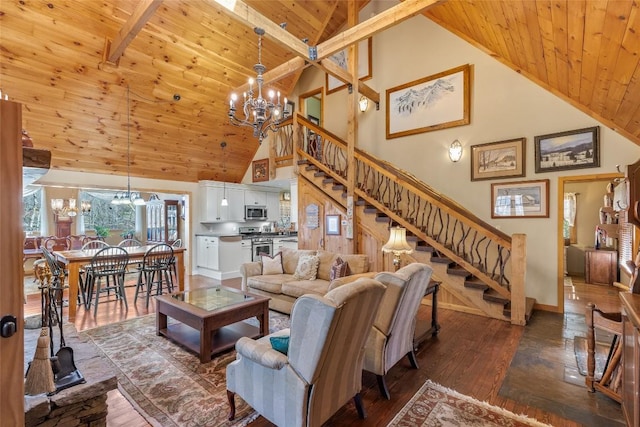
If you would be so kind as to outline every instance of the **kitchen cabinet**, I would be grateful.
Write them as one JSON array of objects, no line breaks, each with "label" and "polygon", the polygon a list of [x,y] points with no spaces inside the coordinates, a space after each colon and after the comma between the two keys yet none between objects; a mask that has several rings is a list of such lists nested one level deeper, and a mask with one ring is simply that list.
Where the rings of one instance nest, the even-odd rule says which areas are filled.
[{"label": "kitchen cabinet", "polygon": [[[244,221],[244,191],[240,189],[226,187],[221,183],[202,185],[201,188],[202,207],[201,216],[201,222],[207,223],[229,221]],[[228,206],[222,206],[221,203],[226,194]]]},{"label": "kitchen cabinet", "polygon": [[280,221],[280,197],[279,193],[271,192],[266,192],[266,201],[267,213],[268,221]]},{"label": "kitchen cabinet", "polygon": [[241,255],[242,263],[247,263],[252,262],[252,243],[251,239],[243,239],[241,242]]},{"label": "kitchen cabinet", "polygon": [[178,210],[179,201],[175,200],[167,200],[162,201],[161,200],[148,202],[146,206],[147,224],[147,243],[165,243],[170,244],[179,238],[178,217],[179,219]]},{"label": "kitchen cabinet", "polygon": [[267,194],[265,191],[251,190],[245,190],[244,195],[244,205],[250,205],[267,206]]},{"label": "kitchen cabinet", "polygon": [[585,283],[591,284],[608,285],[613,285],[614,282],[618,281],[618,266],[617,251],[613,250],[588,248],[585,251]]},{"label": "kitchen cabinet", "polygon": [[202,236],[197,236],[197,242],[196,263],[199,268],[203,268],[211,270],[219,270],[219,241],[218,237]]},{"label": "kitchen cabinet", "polygon": [[296,237],[292,237],[288,237],[278,238],[273,238],[273,254],[277,253],[284,248],[292,249],[297,250],[298,248],[298,242]]}]

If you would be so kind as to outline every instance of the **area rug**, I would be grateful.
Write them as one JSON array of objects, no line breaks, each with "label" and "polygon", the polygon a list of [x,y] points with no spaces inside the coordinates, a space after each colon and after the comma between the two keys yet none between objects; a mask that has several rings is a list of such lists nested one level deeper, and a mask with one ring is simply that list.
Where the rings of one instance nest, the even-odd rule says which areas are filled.
[{"label": "area rug", "polygon": [[523,415],[518,415],[503,409],[475,399],[427,380],[421,388],[387,426],[404,426],[408,427],[421,426],[425,427],[430,426],[446,427],[451,426],[486,427],[501,426],[522,427],[526,426],[533,427],[550,426]]},{"label": "area rug", "polygon": [[[574,351],[577,365],[580,375],[587,376],[587,338],[580,336],[574,336]],[[610,344],[600,343],[602,342],[596,342],[595,361],[595,370],[594,377],[597,381],[601,378],[609,354]]]},{"label": "area rug", "polygon": [[[120,391],[151,425],[167,427],[226,426],[243,426],[257,418],[258,414],[238,397],[236,401],[236,418],[233,423],[227,420],[229,408],[226,392],[226,366],[235,359],[235,351],[226,352],[204,364],[200,364],[198,355],[163,337],[155,335],[155,315],[148,315],[110,325],[84,331],[79,334],[80,339],[93,342],[101,355],[110,363],[116,372]],[[272,332],[289,326],[289,317],[275,312],[270,312],[270,328]],[[257,320],[253,318],[245,321],[258,326]]]}]

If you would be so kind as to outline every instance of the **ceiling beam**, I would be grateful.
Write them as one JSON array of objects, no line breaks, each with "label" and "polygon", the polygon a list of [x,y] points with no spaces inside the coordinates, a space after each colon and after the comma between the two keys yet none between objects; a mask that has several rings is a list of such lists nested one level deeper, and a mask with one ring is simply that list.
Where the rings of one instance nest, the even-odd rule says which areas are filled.
[{"label": "ceiling beam", "polygon": [[[349,28],[328,40],[316,46],[317,54],[312,61],[309,52],[309,47],[282,28],[259,13],[240,0],[209,0],[222,6],[224,11],[230,16],[250,27],[264,28],[266,36],[301,57],[307,62],[319,67],[324,71],[347,84],[351,83],[351,76],[346,70],[322,60],[354,43],[358,42],[416,15],[446,0],[405,0],[401,3],[386,10],[353,27]],[[272,70],[272,75],[280,78],[295,71],[293,65],[300,65],[299,61],[295,63],[291,60]],[[359,80],[357,91],[376,103],[380,102],[380,94]],[[269,82],[265,75],[265,82]]]},{"label": "ceiling beam", "polygon": [[116,63],[123,54],[126,48],[141,30],[160,5],[161,5],[163,0],[141,0],[132,14],[119,31],[113,41],[107,43],[107,49],[104,56],[107,62]]}]

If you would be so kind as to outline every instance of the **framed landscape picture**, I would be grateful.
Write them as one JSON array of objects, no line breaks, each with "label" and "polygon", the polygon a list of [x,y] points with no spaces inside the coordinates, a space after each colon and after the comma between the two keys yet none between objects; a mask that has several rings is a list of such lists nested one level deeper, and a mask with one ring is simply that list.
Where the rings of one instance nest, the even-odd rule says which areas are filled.
[{"label": "framed landscape picture", "polygon": [[443,72],[388,89],[386,93],[386,139],[388,139],[469,124],[470,120],[470,102],[471,66],[467,64]]},{"label": "framed landscape picture", "polygon": [[599,126],[592,127],[538,136],[535,137],[535,172],[538,173],[565,170],[598,167],[600,166],[599,133]]},{"label": "framed landscape picture", "polygon": [[471,181],[506,178],[519,177],[525,176],[525,148],[526,138],[519,138],[514,139],[471,146]]},{"label": "framed landscape picture", "polygon": [[[368,39],[360,41],[358,47],[358,76],[359,80],[366,80],[372,78],[372,63],[371,59],[372,51],[372,39],[370,36]],[[330,94],[346,87],[346,84],[340,80],[328,74],[325,74],[326,93]],[[346,70],[348,66],[348,49],[344,49],[332,55],[328,59],[336,63],[342,68]]]},{"label": "framed landscape picture", "polygon": [[495,183],[491,185],[491,218],[545,218],[549,217],[549,179],[543,180],[524,181],[504,183]]}]

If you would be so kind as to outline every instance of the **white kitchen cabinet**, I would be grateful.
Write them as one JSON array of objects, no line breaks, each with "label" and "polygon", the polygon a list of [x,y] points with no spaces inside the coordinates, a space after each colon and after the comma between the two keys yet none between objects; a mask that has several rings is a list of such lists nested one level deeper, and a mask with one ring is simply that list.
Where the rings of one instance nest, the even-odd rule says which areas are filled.
[{"label": "white kitchen cabinet", "polygon": [[271,192],[266,192],[266,201],[267,213],[268,221],[280,221],[280,197],[279,193]]},{"label": "white kitchen cabinet", "polygon": [[297,250],[298,246],[297,237],[288,236],[288,237],[277,238],[273,238],[273,254],[277,253],[284,248],[292,249]]},{"label": "white kitchen cabinet", "polygon": [[217,237],[203,236],[197,236],[197,244],[196,261],[198,268],[203,268],[211,270],[219,270],[219,241]]},{"label": "white kitchen cabinet", "polygon": [[267,202],[267,194],[265,191],[251,190],[245,190],[244,195],[244,205],[251,205],[266,206]]},{"label": "white kitchen cabinet", "polygon": [[251,239],[245,239],[241,241],[241,253],[242,263],[247,263],[252,262],[252,243]]},{"label": "white kitchen cabinet", "polygon": [[[244,221],[244,190],[235,188],[226,187],[221,183],[209,183],[200,187],[202,200],[201,222],[209,223],[213,222],[234,221]],[[225,194],[228,202],[228,206],[222,206],[221,204]]]}]

